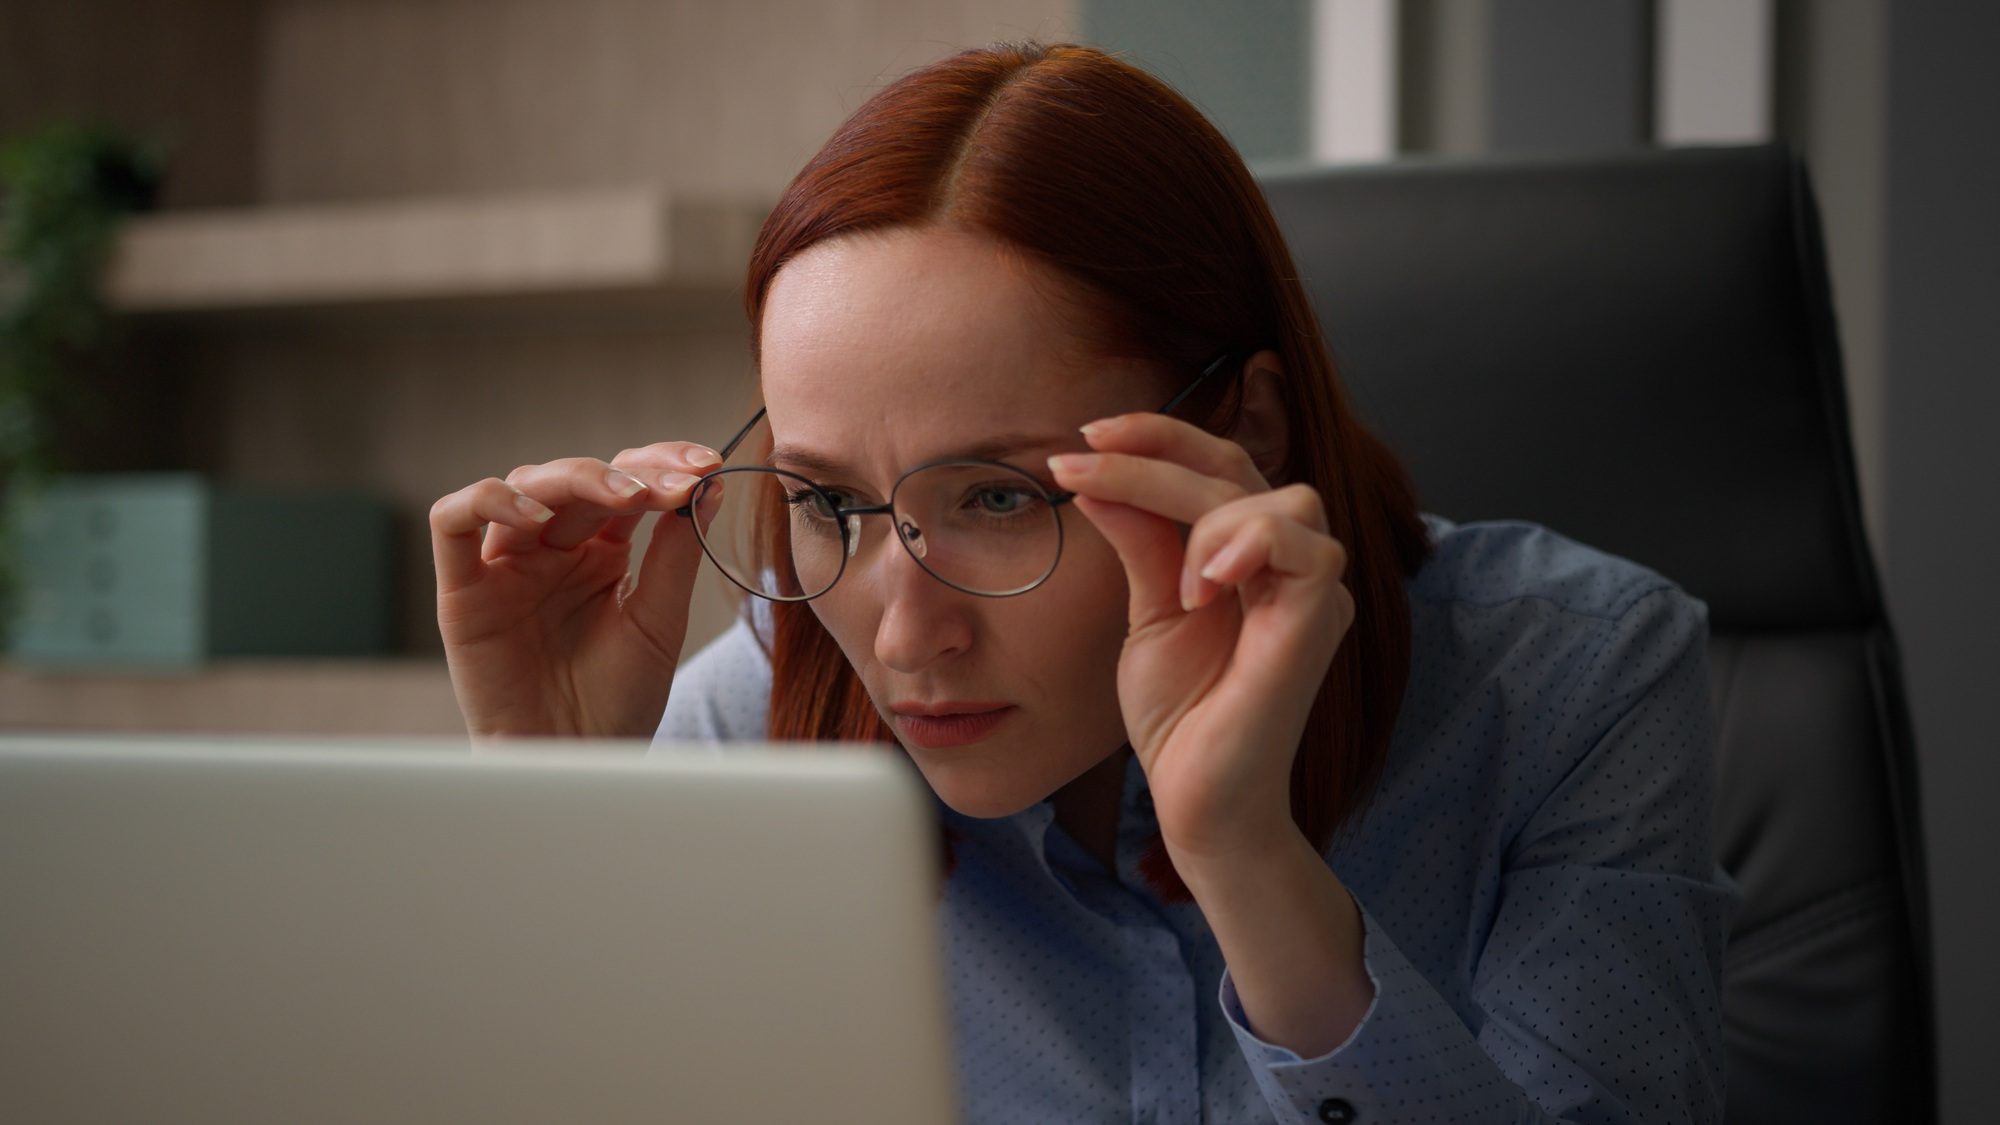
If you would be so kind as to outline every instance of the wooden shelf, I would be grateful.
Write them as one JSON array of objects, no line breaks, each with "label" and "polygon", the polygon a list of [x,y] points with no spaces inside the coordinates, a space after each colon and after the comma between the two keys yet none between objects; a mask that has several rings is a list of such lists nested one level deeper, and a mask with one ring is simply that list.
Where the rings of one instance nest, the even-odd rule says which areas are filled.
[{"label": "wooden shelf", "polygon": [[414,199],[163,213],[136,217],[123,228],[104,281],[107,302],[120,312],[136,315],[244,319],[413,314],[452,309],[510,316],[536,309],[710,311],[733,306],[765,207],[747,202],[677,199],[654,187],[637,187],[527,196]]},{"label": "wooden shelf", "polygon": [[66,671],[0,660],[0,728],[16,731],[184,732],[463,735],[464,727],[444,661],[433,659],[342,659],[223,660],[195,669],[155,672],[102,669]]}]

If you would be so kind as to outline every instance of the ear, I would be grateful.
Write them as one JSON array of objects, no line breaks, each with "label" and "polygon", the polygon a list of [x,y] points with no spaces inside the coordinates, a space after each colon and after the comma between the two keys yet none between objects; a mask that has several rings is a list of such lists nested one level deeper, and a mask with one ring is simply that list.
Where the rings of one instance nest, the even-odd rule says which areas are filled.
[{"label": "ear", "polygon": [[1289,430],[1279,389],[1284,372],[1282,359],[1276,351],[1267,349],[1254,354],[1246,360],[1242,376],[1243,402],[1238,422],[1230,437],[1247,450],[1260,474],[1273,488],[1288,483],[1282,479],[1289,445]]}]

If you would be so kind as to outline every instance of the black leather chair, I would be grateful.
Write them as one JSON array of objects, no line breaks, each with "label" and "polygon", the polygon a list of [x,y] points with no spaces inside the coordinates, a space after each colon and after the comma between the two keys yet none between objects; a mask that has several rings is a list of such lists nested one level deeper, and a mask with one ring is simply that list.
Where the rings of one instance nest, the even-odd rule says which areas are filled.
[{"label": "black leather chair", "polygon": [[1729,1121],[1931,1122],[1937,1119],[1929,915],[1911,731],[1896,647],[1858,506],[1843,379],[1816,208],[1802,162],[1785,146],[1662,150],[1586,158],[1427,159],[1342,169],[1268,171],[1261,178],[1359,410],[1410,464],[1426,509],[1456,520],[1524,518],[1658,569],[1711,606],[1711,685],[1720,735],[1717,854],[1747,895],[1726,955],[1724,995]]}]

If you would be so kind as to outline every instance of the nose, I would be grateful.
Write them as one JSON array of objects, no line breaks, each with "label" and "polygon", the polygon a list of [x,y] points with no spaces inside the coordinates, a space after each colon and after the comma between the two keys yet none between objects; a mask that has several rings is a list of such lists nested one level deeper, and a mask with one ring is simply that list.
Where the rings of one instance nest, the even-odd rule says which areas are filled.
[{"label": "nose", "polygon": [[880,593],[881,605],[875,639],[875,654],[879,662],[896,672],[913,673],[968,649],[974,633],[975,596],[953,589],[926,572],[895,535],[877,534],[859,550],[860,557],[850,560],[850,569],[857,563],[865,564],[868,585]]}]

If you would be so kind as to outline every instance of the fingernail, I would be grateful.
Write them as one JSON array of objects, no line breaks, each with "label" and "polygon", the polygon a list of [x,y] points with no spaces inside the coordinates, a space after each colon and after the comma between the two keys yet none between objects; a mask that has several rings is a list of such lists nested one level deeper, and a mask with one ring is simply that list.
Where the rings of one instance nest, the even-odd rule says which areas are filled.
[{"label": "fingernail", "polygon": [[1233,565],[1242,553],[1240,544],[1231,543],[1218,552],[1201,571],[1200,576],[1212,582],[1221,582],[1220,576],[1228,566]]},{"label": "fingernail", "polygon": [[687,453],[685,459],[688,464],[695,467],[707,467],[721,464],[721,457],[715,452],[705,448],[694,448]]},{"label": "fingernail", "polygon": [[536,520],[544,523],[553,517],[553,511],[525,494],[517,492],[514,503],[518,510]]},{"label": "fingernail", "polygon": [[605,479],[612,492],[623,498],[628,498],[646,489],[646,485],[641,481],[616,469],[607,472]]},{"label": "fingernail", "polygon": [[1180,589],[1180,600],[1184,612],[1191,612],[1198,608],[1197,601],[1200,591],[1200,578],[1193,573],[1184,571],[1181,578]]},{"label": "fingernail", "polygon": [[687,474],[675,472],[670,472],[662,475],[659,481],[660,487],[669,493],[681,491],[697,482],[700,478]]},{"label": "fingernail", "polygon": [[1117,418],[1106,418],[1087,423],[1079,427],[1080,431],[1087,436],[1096,436],[1110,431],[1117,423]]},{"label": "fingernail", "polygon": [[1095,454],[1056,454],[1050,456],[1047,462],[1051,470],[1058,473],[1068,473],[1072,475],[1083,475],[1095,462]]}]

